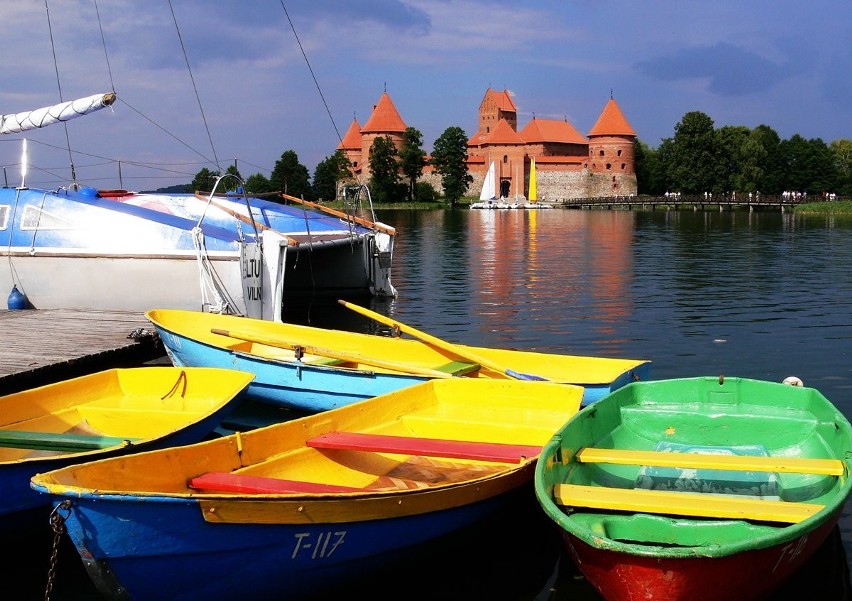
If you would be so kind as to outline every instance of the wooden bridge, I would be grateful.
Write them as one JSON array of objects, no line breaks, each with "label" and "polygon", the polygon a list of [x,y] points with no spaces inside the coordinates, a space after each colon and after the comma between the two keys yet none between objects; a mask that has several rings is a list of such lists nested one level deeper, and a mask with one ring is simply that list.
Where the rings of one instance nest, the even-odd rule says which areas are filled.
[{"label": "wooden bridge", "polygon": [[798,198],[780,195],[753,195],[739,194],[733,195],[707,195],[631,196],[600,197],[563,199],[552,204],[569,209],[617,209],[638,210],[663,208],[667,210],[716,210],[720,211],[746,209],[750,211],[761,210],[779,210],[783,212],[797,205],[820,200],[816,198]]}]

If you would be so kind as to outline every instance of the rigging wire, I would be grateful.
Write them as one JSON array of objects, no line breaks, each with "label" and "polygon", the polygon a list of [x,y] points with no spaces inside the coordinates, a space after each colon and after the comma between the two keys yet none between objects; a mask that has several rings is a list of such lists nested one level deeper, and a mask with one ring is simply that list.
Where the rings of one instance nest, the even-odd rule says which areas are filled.
[{"label": "rigging wire", "polygon": [[307,65],[319,94],[332,123],[334,129],[338,138],[342,143],[342,138],[323,94],[320,86],[316,77],[296,31],[294,25],[284,4],[283,0],[280,0],[283,9],[293,32],[298,45]]},{"label": "rigging wire", "polygon": [[111,70],[105,39],[103,28],[98,7],[97,0],[93,0],[94,5],[97,17],[105,58],[107,68],[112,92],[115,92],[115,87]]},{"label": "rigging wire", "polygon": [[211,147],[213,154],[216,167],[220,172],[221,169],[212,138],[197,88],[194,79],[186,50],[172,5],[172,1],[168,0],[169,5],[181,47],[189,73],[192,84],[196,97]]},{"label": "rigging wire", "polygon": [[[45,8],[47,16],[48,27],[55,70],[60,102],[64,102],[59,74],[52,28],[49,11],[48,0],[45,0]],[[76,174],[71,149],[70,138],[67,123],[63,123],[65,134],[71,172],[71,182],[76,185]]]}]

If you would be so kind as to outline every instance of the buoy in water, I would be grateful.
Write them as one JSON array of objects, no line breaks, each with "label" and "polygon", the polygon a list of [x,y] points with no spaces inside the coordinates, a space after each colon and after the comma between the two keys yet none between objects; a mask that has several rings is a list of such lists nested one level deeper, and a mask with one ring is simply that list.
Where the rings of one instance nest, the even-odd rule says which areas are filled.
[{"label": "buoy in water", "polygon": [[804,386],[803,381],[799,378],[795,376],[789,376],[784,379],[782,383],[793,386],[802,387]]},{"label": "buoy in water", "polygon": [[7,306],[9,310],[21,310],[26,309],[28,304],[26,296],[21,292],[18,289],[16,285],[14,285],[12,291],[11,291],[7,301]]}]

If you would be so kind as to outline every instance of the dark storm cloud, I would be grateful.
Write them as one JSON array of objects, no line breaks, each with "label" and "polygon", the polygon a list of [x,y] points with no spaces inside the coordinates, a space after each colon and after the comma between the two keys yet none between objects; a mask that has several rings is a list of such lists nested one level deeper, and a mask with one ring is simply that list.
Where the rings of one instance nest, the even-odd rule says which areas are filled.
[{"label": "dark storm cloud", "polygon": [[676,53],[639,62],[636,66],[639,71],[653,78],[668,81],[695,78],[709,78],[708,91],[724,96],[740,96],[768,90],[785,80],[791,73],[790,64],[781,65],[774,63],[754,53],[728,43],[719,43],[713,46],[684,49]]}]

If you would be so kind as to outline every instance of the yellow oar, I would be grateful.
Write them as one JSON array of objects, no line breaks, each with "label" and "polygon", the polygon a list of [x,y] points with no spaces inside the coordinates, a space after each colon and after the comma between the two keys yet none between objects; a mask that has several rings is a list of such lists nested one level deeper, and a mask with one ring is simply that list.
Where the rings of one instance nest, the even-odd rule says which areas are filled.
[{"label": "yellow oar", "polygon": [[478,364],[491,370],[515,379],[528,380],[548,380],[546,378],[539,376],[517,372],[500,365],[491,360],[465,348],[461,348],[456,345],[426,333],[360,306],[338,299],[338,303],[354,311],[413,336],[430,345],[452,353],[461,358]]},{"label": "yellow oar", "polygon": [[432,369],[406,364],[388,361],[346,352],[289,342],[269,337],[260,336],[220,329],[212,328],[211,333],[268,346],[293,350],[300,349],[305,353],[320,356],[406,373],[413,375],[420,375],[435,378],[450,378],[452,374]]}]

